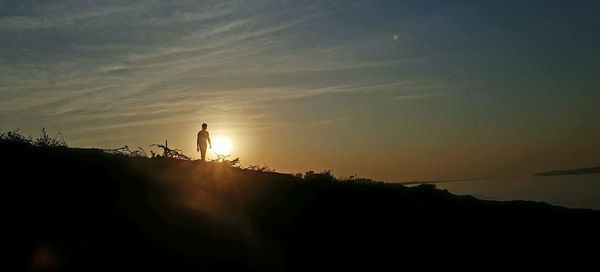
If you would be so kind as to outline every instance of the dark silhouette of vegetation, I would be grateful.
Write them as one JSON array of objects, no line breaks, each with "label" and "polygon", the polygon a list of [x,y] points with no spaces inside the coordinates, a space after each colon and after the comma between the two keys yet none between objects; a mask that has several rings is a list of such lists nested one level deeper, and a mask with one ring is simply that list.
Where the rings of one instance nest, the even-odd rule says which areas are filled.
[{"label": "dark silhouette of vegetation", "polygon": [[240,163],[241,162],[239,158],[238,158],[231,160],[226,159],[232,155],[226,155],[215,153],[214,153],[217,157],[216,159],[210,160],[214,163],[217,163],[229,166],[237,167]]},{"label": "dark silhouette of vegetation", "polygon": [[164,145],[160,144],[153,144],[149,146],[154,146],[162,149],[163,150],[162,154],[157,154],[152,151],[151,150],[152,158],[162,157],[163,158],[168,158],[184,160],[191,160],[191,158],[183,154],[181,150],[177,149],[172,149],[168,147],[168,141],[166,140]]},{"label": "dark silhouette of vegetation", "polygon": [[262,172],[275,172],[275,169],[272,168],[266,164],[261,165],[263,166],[255,165],[250,165],[246,167],[245,167],[242,169],[255,171]]},{"label": "dark silhouette of vegetation", "polygon": [[600,173],[600,166],[595,167],[581,168],[580,168],[568,170],[559,170],[551,171],[536,173],[535,176],[549,176],[570,175],[580,175],[593,174]]},{"label": "dark silhouette of vegetation", "polygon": [[534,266],[538,269],[565,261],[571,271],[595,260],[595,249],[600,241],[600,211],[569,209],[531,201],[482,201],[470,196],[457,196],[428,184],[410,187],[358,178],[336,179],[330,171],[308,172],[300,176],[271,172],[265,169],[233,167],[227,164],[191,161],[172,153],[165,142],[163,154],[154,159],[125,148],[110,151],[46,146],[11,132],[0,135],[2,173],[4,246],[13,256],[6,258],[4,271],[44,270],[59,271],[156,271],[265,271],[362,270],[366,271],[389,270],[443,268],[456,264],[460,270],[486,267],[507,268]]},{"label": "dark silhouette of vegetation", "polygon": [[134,150],[130,150],[128,146],[127,145],[123,146],[124,147],[113,149],[104,149],[103,151],[110,154],[119,155],[129,157],[145,158],[149,157],[145,150],[140,147],[137,148],[139,149]]},{"label": "dark silhouette of vegetation", "polygon": [[0,135],[0,140],[6,143],[19,144],[26,144],[35,146],[40,147],[67,147],[67,143],[64,138],[61,132],[57,132],[56,137],[51,137],[47,132],[45,128],[42,128],[39,138],[34,139],[30,136],[26,137],[20,133],[19,134],[19,129],[12,131],[5,132]]},{"label": "dark silhouette of vegetation", "polygon": [[40,134],[39,138],[35,139],[32,143],[37,146],[54,147],[65,147],[68,145],[67,144],[61,132],[57,132],[57,135],[53,138],[48,135],[45,128],[42,128],[41,134]]},{"label": "dark silhouette of vegetation", "polygon": [[17,129],[17,130],[5,132],[1,134],[0,135],[0,141],[1,141],[8,144],[32,144],[33,142],[34,141],[30,138],[32,137],[27,138],[21,134],[19,133],[19,129]]},{"label": "dark silhouette of vegetation", "polygon": [[333,175],[331,170],[326,170],[319,172],[309,171],[304,174],[303,178],[307,181],[329,182],[337,181]]}]

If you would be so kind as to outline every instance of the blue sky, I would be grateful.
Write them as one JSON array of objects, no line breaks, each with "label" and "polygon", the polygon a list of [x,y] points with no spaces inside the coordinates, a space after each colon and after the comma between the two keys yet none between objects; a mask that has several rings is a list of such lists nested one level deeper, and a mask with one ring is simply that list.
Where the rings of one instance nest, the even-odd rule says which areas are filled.
[{"label": "blue sky", "polygon": [[279,170],[291,172],[331,168],[340,175],[358,175],[387,180],[425,179],[528,174],[540,170],[586,166],[600,163],[600,79],[600,2],[592,1],[147,1],[0,1],[0,130],[19,128],[27,134],[37,134],[41,127],[62,131],[71,145],[104,147],[141,146],[168,140],[192,155],[196,130],[206,121],[212,134],[232,137],[236,153],[246,164],[267,163]]}]

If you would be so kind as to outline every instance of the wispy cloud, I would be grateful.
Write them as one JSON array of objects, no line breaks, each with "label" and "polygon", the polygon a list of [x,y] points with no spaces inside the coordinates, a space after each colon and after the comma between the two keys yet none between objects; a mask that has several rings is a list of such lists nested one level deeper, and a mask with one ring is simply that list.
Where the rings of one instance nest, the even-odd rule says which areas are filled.
[{"label": "wispy cloud", "polygon": [[[286,10],[273,10],[269,16],[262,15],[238,1],[218,2],[195,9],[191,2],[176,0],[163,16],[157,8],[166,9],[155,1],[145,2],[130,1],[116,6],[98,4],[83,8],[78,5],[69,8],[67,2],[35,8],[30,16],[8,16],[1,19],[4,23],[0,30],[16,33],[49,28],[56,33],[79,31],[88,28],[96,33],[91,36],[100,39],[111,33],[112,27],[132,27],[131,33],[137,37],[139,31],[146,32],[152,37],[159,36],[162,31],[175,31],[181,34],[167,39],[153,39],[154,43],[143,46],[136,40],[112,38],[113,42],[108,44],[95,44],[67,41],[61,45],[72,48],[74,54],[59,57],[58,61],[47,62],[40,58],[27,66],[12,56],[3,68],[7,72],[2,76],[6,84],[0,88],[3,98],[0,111],[5,113],[34,112],[45,117],[53,117],[65,123],[87,120],[90,126],[100,119],[111,119],[115,122],[136,122],[132,118],[156,122],[157,114],[208,113],[202,109],[216,109],[241,112],[275,100],[303,98],[327,93],[365,91],[382,87],[383,80],[366,82],[323,82],[322,78],[329,72],[390,66],[400,63],[396,60],[364,60],[344,57],[349,53],[376,44],[376,40],[355,41],[323,47],[306,46],[300,47],[290,41],[301,37],[300,33],[311,25],[312,20],[322,20],[318,8],[310,7],[312,13],[282,18],[277,17],[290,12]],[[87,53],[95,50],[105,51],[100,57]],[[283,76],[294,80],[279,79]],[[235,78],[235,83],[226,78]]]},{"label": "wispy cloud", "polygon": [[309,123],[308,125],[309,127],[313,127],[328,126],[337,123],[343,122],[349,120],[349,117],[337,117],[339,118],[334,118],[322,120],[314,122]]},{"label": "wispy cloud", "polygon": [[424,94],[413,94],[399,95],[394,97],[393,99],[398,100],[405,100],[424,99],[432,98],[443,97],[448,96],[448,94],[442,93],[426,93]]},{"label": "wispy cloud", "polygon": [[38,30],[59,29],[67,29],[91,27],[91,22],[95,23],[94,27],[98,27],[100,22],[103,25],[108,25],[114,23],[109,20],[103,20],[112,17],[126,15],[131,12],[137,11],[141,8],[137,5],[121,6],[103,6],[99,5],[84,9],[74,9],[65,3],[56,3],[48,5],[39,4],[41,5],[31,10],[29,15],[25,15],[8,16],[0,18],[0,31],[9,31],[13,32],[18,31]]},{"label": "wispy cloud", "polygon": [[[393,32],[402,35],[402,43],[393,40],[390,33],[365,32],[362,25],[341,26],[355,21],[340,20],[336,17],[339,12],[349,12],[344,4],[314,2],[310,4],[294,3],[280,4],[275,1],[260,1],[249,3],[245,1],[112,1],[86,2],[62,0],[48,5],[34,5],[29,9],[8,10],[0,19],[0,32],[15,38],[0,42],[0,115],[16,117],[7,121],[6,126],[14,126],[35,116],[39,126],[51,120],[59,126],[83,130],[155,125],[177,122],[195,122],[199,116],[214,116],[216,111],[222,116],[245,118],[250,114],[261,118],[248,120],[259,127],[269,119],[259,113],[268,111],[268,105],[280,101],[299,100],[326,94],[386,91],[395,90],[401,99],[431,97],[433,83],[422,79],[426,77],[416,72],[428,60],[417,54],[405,54],[418,39],[407,32]],[[325,124],[329,121],[319,121],[311,125]]]}]

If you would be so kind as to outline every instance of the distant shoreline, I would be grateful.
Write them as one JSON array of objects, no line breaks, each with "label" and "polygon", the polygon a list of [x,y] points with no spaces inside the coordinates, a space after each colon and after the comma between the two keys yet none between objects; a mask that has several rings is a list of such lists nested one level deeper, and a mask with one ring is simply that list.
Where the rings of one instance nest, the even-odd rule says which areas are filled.
[{"label": "distant shoreline", "polygon": [[549,171],[537,173],[533,176],[551,176],[572,175],[580,175],[595,174],[600,173],[600,166],[595,166],[597,167],[581,168],[574,169],[568,170],[559,170]]},{"label": "distant shoreline", "polygon": [[455,182],[480,181],[493,180],[509,179],[514,178],[522,178],[531,177],[529,176],[502,176],[498,177],[494,177],[476,178],[464,178],[454,179],[442,180],[420,181],[406,181],[396,182],[396,183],[404,185],[409,185],[430,184],[446,183]]},{"label": "distant shoreline", "polygon": [[575,175],[583,175],[600,174],[600,165],[595,167],[581,168],[566,170],[556,170],[541,172],[535,174],[531,176],[512,176],[498,177],[476,178],[469,178],[457,179],[441,180],[419,181],[407,181],[395,182],[404,185],[433,184],[455,182],[478,181],[494,180],[505,179],[520,178],[537,177],[554,176]]}]

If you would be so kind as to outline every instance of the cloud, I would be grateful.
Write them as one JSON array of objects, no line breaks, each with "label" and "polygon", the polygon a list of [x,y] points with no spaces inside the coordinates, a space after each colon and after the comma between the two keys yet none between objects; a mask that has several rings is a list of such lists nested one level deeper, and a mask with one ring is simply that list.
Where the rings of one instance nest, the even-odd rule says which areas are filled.
[{"label": "cloud", "polygon": [[308,124],[309,127],[313,127],[328,126],[336,123],[343,122],[349,120],[349,118],[347,117],[337,117],[339,118],[335,118],[320,120],[321,121],[312,122]]},{"label": "cloud", "polygon": [[101,22],[104,26],[113,23],[109,20],[103,20],[116,16],[125,15],[130,12],[138,10],[139,6],[95,6],[88,10],[72,10],[68,5],[57,3],[50,5],[42,5],[43,7],[32,10],[31,15],[27,16],[18,15],[16,16],[7,16],[0,18],[0,31],[9,31],[13,32],[20,31],[37,30],[60,29],[70,29],[75,28],[90,27],[90,22],[94,22],[98,28],[97,22]]},{"label": "cloud", "polygon": [[427,93],[423,94],[407,94],[395,96],[393,99],[398,100],[405,100],[424,99],[432,98],[443,97],[448,96],[448,94],[442,93]]},{"label": "cloud", "polygon": [[[256,128],[270,127],[262,112],[267,112],[270,103],[335,93],[369,92],[402,88],[419,77],[414,75],[396,76],[392,72],[423,61],[419,55],[394,55],[411,41],[409,36],[402,37],[405,44],[394,43],[388,36],[336,28],[338,22],[331,17],[344,10],[344,6],[317,2],[307,5],[296,3],[281,4],[267,1],[250,4],[244,1],[138,1],[58,1],[48,5],[32,6],[30,10],[0,17],[0,32],[12,35],[14,40],[0,42],[0,114],[12,117],[5,126],[33,120],[41,126],[50,120],[59,126],[85,131],[119,129],[124,127],[151,126],[194,121],[200,116],[228,116],[236,120],[257,116],[250,121]],[[319,121],[311,125],[320,125],[328,121]]]}]

